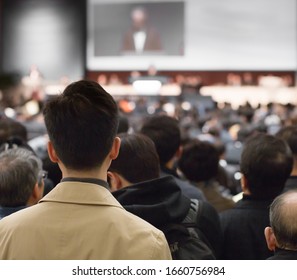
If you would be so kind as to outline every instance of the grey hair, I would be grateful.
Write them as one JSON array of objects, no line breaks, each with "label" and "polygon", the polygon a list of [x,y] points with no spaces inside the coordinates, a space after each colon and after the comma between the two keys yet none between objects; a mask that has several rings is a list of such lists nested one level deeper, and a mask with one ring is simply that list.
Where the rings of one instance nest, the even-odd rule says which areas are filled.
[{"label": "grey hair", "polygon": [[26,149],[22,148],[14,148],[6,150],[0,154],[0,205],[4,207],[10,207],[25,206],[29,199],[35,185],[39,180],[39,175],[42,170],[42,161],[32,152]]},{"label": "grey hair", "polygon": [[274,233],[277,243],[279,248],[284,249],[293,250],[297,250],[297,190],[292,190],[294,191],[289,191],[282,194],[275,198],[270,207],[269,217],[270,219],[270,224]]}]

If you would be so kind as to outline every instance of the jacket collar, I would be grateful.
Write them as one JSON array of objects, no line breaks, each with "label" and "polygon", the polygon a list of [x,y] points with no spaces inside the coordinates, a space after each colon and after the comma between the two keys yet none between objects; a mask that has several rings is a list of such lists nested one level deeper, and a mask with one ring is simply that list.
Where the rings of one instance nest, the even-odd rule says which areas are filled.
[{"label": "jacket collar", "polygon": [[270,204],[271,204],[273,199],[268,200],[264,200],[256,199],[253,197],[249,195],[245,195],[244,193],[242,200],[238,201],[236,204],[236,208],[246,208],[251,209],[249,208],[258,209],[269,209]]},{"label": "jacket collar", "polygon": [[173,176],[166,176],[132,185],[128,187],[119,190],[112,193],[115,198],[121,203],[126,210],[140,217],[157,227],[165,224],[169,222],[181,222],[185,217],[189,210],[190,204],[190,199],[182,195],[182,193]]},{"label": "jacket collar", "polygon": [[51,191],[44,197],[38,203],[48,202],[52,202],[71,203],[76,204],[97,205],[114,206],[122,208],[122,207],[116,200],[112,195],[109,190],[108,190],[103,186],[97,185],[99,184],[77,181],[66,181],[60,183]]}]

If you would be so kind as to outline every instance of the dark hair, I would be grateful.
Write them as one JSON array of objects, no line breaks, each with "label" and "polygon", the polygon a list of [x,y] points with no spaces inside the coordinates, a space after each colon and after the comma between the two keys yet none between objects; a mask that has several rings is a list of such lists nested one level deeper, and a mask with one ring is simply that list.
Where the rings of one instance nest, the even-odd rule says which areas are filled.
[{"label": "dark hair", "polygon": [[152,139],[156,147],[157,152],[159,156],[161,165],[165,165],[168,161],[172,159],[178,150],[181,143],[181,134],[178,122],[177,120],[173,118],[166,115],[156,115],[147,119],[142,126],[140,132],[145,135]]},{"label": "dark hair", "polygon": [[273,202],[270,207],[270,224],[276,238],[277,242],[279,248],[291,250],[297,250],[297,230],[296,211],[297,191],[295,190],[285,192],[285,193],[275,198]]},{"label": "dark hair", "polygon": [[127,133],[129,129],[129,120],[125,115],[121,114],[119,116],[119,124],[117,133],[119,134],[122,133]]},{"label": "dark hair", "polygon": [[32,152],[26,149],[22,148],[13,148],[2,152],[0,155],[0,205],[4,207],[13,207],[24,206],[26,205],[35,185],[39,180],[39,175],[42,170],[42,163],[40,159]]},{"label": "dark hair", "polygon": [[127,180],[132,183],[138,183],[140,182],[158,178],[160,169],[159,166],[159,161],[157,153],[154,144],[151,139],[144,135],[138,134],[130,134],[124,133],[118,135],[121,139],[121,145],[118,157],[114,160],[112,162],[109,170],[116,172],[122,176]]},{"label": "dark hair", "polygon": [[97,82],[82,80],[68,85],[62,94],[48,101],[45,106],[43,113],[49,137],[55,149],[57,155],[66,167],[71,168],[75,170],[92,168],[102,164],[110,150],[117,132],[118,124],[118,108],[112,96],[105,91]]},{"label": "dark hair", "polygon": [[1,118],[0,121],[0,145],[12,138],[21,139],[19,140],[26,143],[28,139],[27,134],[27,130],[25,126],[21,123],[9,118]]},{"label": "dark hair", "polygon": [[292,153],[291,153],[290,149],[284,140],[275,137],[275,136],[259,133],[247,140],[242,152],[240,165],[241,173],[246,177],[249,190],[254,197],[262,199],[273,199],[282,192],[284,185],[290,174],[292,169],[293,163]]},{"label": "dark hair", "polygon": [[277,132],[276,137],[280,138],[286,141],[288,144],[291,150],[294,155],[297,155],[297,126],[293,125],[295,126],[288,126],[281,129]]},{"label": "dark hair", "polygon": [[213,178],[217,175],[219,163],[219,154],[215,146],[209,142],[205,141],[193,140],[184,146],[183,150],[182,155],[178,162],[178,166],[187,179],[194,182],[200,182],[209,180]]}]

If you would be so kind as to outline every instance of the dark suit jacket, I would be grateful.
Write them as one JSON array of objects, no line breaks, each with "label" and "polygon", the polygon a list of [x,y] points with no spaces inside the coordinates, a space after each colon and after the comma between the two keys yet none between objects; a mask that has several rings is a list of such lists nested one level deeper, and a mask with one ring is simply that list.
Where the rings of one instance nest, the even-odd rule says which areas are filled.
[{"label": "dark suit jacket", "polygon": [[273,256],[267,259],[269,260],[297,260],[297,251],[287,250],[277,248],[274,253],[274,256]]},{"label": "dark suit jacket", "polygon": [[[161,51],[162,49],[161,42],[159,34],[156,29],[152,27],[148,27],[146,30],[146,38],[144,46],[143,51]],[[135,51],[135,48],[133,36],[134,31],[131,29],[127,31],[128,32],[124,35],[123,42],[122,51]]]},{"label": "dark suit jacket", "polygon": [[297,188],[297,176],[290,176],[287,180],[285,186],[285,187],[283,191],[284,192],[292,190],[296,190]]},{"label": "dark suit jacket", "polygon": [[268,250],[264,234],[265,227],[269,226],[269,206],[272,201],[256,200],[249,196],[244,195],[243,199],[237,203],[234,208],[220,213],[221,224],[223,232],[223,248],[222,259],[243,260],[263,260],[268,258],[274,254]]}]

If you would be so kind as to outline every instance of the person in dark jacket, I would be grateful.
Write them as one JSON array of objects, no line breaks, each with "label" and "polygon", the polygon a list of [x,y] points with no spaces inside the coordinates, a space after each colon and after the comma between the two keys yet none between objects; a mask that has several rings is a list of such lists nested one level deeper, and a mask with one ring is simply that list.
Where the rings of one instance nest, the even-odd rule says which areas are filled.
[{"label": "person in dark jacket", "polygon": [[139,54],[149,52],[158,52],[162,51],[161,37],[159,33],[156,28],[152,26],[148,21],[148,12],[143,6],[139,6],[134,8],[131,12],[131,17],[132,23],[128,30],[125,33],[123,37],[122,48],[123,52],[135,53]]},{"label": "person in dark jacket", "polygon": [[245,144],[241,157],[240,167],[242,175],[241,182],[243,193],[243,199],[238,202],[234,208],[220,213],[221,222],[224,236],[222,259],[245,260],[257,260],[266,259],[273,254],[268,250],[263,232],[266,227],[269,226],[269,206],[275,197],[281,193],[284,187],[285,183],[291,172],[293,163],[292,154],[289,147],[284,141],[273,136],[260,133],[249,139]]},{"label": "person in dark jacket", "polygon": [[280,129],[276,135],[278,137],[286,141],[288,144],[292,152],[294,161],[293,166],[292,172],[291,172],[290,176],[286,182],[285,187],[283,191],[284,192],[295,189],[297,189],[297,126],[295,125],[290,125],[292,126],[287,126]]},{"label": "person in dark jacket", "polygon": [[[181,223],[188,213],[192,201],[187,197],[183,195],[173,176],[169,176],[159,177],[159,161],[154,144],[149,137],[139,134],[119,134],[121,141],[120,151],[118,157],[112,161],[108,174],[109,176],[109,183],[113,192],[114,197],[123,205],[126,210],[138,216],[160,229],[171,223]],[[199,200],[199,206],[202,210],[198,227],[203,234],[216,257],[220,256],[221,238],[221,231],[219,217],[215,209],[207,202]]]},{"label": "person in dark jacket", "polygon": [[178,165],[181,171],[188,180],[198,189],[202,191],[208,202],[219,212],[235,207],[231,195],[228,189],[224,186],[220,185],[216,178],[219,168],[219,155],[215,146],[211,143],[207,141],[202,141],[195,139],[193,139],[186,144],[183,149],[183,152],[179,160]]},{"label": "person in dark jacket", "polygon": [[159,157],[161,170],[160,175],[163,176],[172,175],[180,188],[183,194],[191,199],[192,198],[203,200],[207,200],[204,195],[202,191],[197,188],[187,181],[182,179],[178,174],[176,168],[177,162],[180,157],[182,152],[181,141],[181,134],[179,126],[178,121],[172,117],[165,115],[161,114],[159,115],[155,115],[145,120],[140,130],[141,133],[149,137],[154,143]]},{"label": "person in dark jacket", "polygon": [[297,190],[293,190],[285,193],[275,198],[273,202],[270,207],[270,227],[265,227],[265,236],[268,248],[274,252],[274,256],[273,256],[268,259],[273,260],[297,260]]}]

